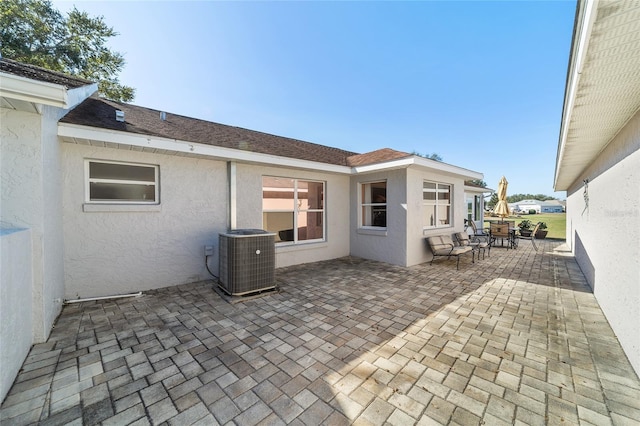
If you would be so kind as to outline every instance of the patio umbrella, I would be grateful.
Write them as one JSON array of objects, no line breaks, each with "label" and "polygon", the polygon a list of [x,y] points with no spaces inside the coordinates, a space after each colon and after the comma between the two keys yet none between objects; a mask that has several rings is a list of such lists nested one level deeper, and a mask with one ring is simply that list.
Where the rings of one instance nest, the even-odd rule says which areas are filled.
[{"label": "patio umbrella", "polygon": [[498,202],[494,209],[494,213],[495,213],[504,219],[506,217],[510,214],[509,208],[507,202],[507,187],[508,183],[504,175],[499,181],[497,193],[498,197]]}]

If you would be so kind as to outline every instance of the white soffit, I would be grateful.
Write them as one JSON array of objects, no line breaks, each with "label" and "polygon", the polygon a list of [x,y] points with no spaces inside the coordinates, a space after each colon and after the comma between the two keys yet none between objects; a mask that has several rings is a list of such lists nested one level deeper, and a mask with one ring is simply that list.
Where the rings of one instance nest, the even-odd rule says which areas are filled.
[{"label": "white soffit", "polygon": [[[555,191],[567,190],[640,108],[640,0],[601,0],[596,2],[587,2],[586,10],[593,6],[592,26],[588,20],[588,15],[576,24],[581,27],[576,29],[577,33],[587,31],[586,53],[574,45],[572,55],[571,67],[569,71],[567,91],[569,95],[565,100],[565,109],[562,121],[555,180]],[[570,88],[572,80],[576,82],[575,88]],[[576,45],[580,40],[573,40]]]},{"label": "white soffit", "polygon": [[0,73],[0,107],[32,112],[40,112],[40,105],[48,105],[66,109],[74,107],[85,99],[97,90],[97,84],[89,84],[73,89],[69,89],[62,85],[35,80],[28,78],[7,73]]}]

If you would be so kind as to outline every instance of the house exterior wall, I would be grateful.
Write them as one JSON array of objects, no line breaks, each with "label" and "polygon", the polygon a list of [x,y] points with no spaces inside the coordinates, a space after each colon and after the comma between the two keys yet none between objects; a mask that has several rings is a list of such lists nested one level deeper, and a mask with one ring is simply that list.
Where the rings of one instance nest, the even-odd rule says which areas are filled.
[{"label": "house exterior wall", "polygon": [[[122,294],[197,281],[210,278],[204,263],[204,245],[214,245],[216,260],[210,259],[211,268],[217,274],[218,234],[227,230],[227,167],[226,162],[176,156],[63,143],[62,179],[64,207],[64,248],[66,291],[65,298],[72,299]],[[159,165],[160,205],[133,207],[98,206],[92,211],[83,211],[85,188],[85,159],[132,162]]]},{"label": "house exterior wall", "polygon": [[[640,373],[640,333],[638,333],[640,296],[640,229],[637,225],[640,221],[640,128],[640,113],[638,113],[617,135],[567,192],[567,242],[571,243],[572,250],[600,305],[635,370]],[[588,179],[587,191],[588,207],[586,201],[584,179]]]},{"label": "house exterior wall", "polygon": [[60,156],[56,135],[57,121],[65,110],[43,105],[41,114],[4,108],[0,109],[1,137],[0,151],[2,191],[0,218],[2,227],[26,228],[31,230],[31,250],[33,287],[32,292],[32,330],[34,343],[44,342],[48,337],[52,326],[61,309],[64,289],[62,243],[59,178],[59,162]]},{"label": "house exterior wall", "polygon": [[347,219],[349,215],[349,176],[330,174],[301,170],[259,166],[244,164],[237,164],[237,228],[263,228],[262,201],[262,176],[268,176],[325,181],[325,204],[326,242],[305,243],[287,246],[281,245],[276,245],[276,267],[282,267],[337,258],[349,255],[349,223]]},{"label": "house exterior wall", "polygon": [[31,231],[23,229],[0,230],[0,262],[0,358],[2,365],[0,369],[0,402],[4,399],[12,385],[33,343],[32,325],[32,240]]},{"label": "house exterior wall", "polygon": [[[453,239],[453,233],[464,231],[464,220],[467,215],[467,210],[464,185],[464,180],[460,178],[455,178],[448,175],[409,168],[407,175],[407,187],[409,216],[407,230],[407,258],[406,267],[426,262],[432,260],[432,255],[425,242],[426,237],[434,235],[450,235]],[[453,185],[451,226],[432,229],[424,229],[426,222],[426,214],[423,202],[423,184],[425,180]]]},{"label": "house exterior wall", "polygon": [[[351,254],[355,256],[405,266],[407,261],[407,173],[406,169],[400,169],[355,176],[351,178],[350,191],[351,195],[350,199],[351,211],[350,216]],[[361,183],[387,180],[387,225],[386,230],[382,230],[363,228],[359,226],[360,202],[359,196]]]}]

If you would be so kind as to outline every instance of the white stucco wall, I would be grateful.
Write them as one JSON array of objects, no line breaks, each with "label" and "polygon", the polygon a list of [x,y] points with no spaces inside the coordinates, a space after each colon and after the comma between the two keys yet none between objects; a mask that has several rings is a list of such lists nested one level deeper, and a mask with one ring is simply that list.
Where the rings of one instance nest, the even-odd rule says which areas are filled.
[{"label": "white stucco wall", "polygon": [[[406,169],[401,169],[369,174],[353,176],[351,180],[350,198],[351,212],[350,216],[351,254],[354,256],[405,266],[407,257],[407,198]],[[362,183],[382,181],[387,180],[387,226],[385,231],[358,228],[358,217],[360,213],[359,200],[359,187]]]},{"label": "white stucco wall", "polygon": [[32,324],[32,282],[31,231],[22,229],[0,229],[0,361],[0,402],[5,398],[33,343]]},{"label": "white stucco wall", "polygon": [[298,244],[294,246],[276,246],[276,267],[282,267],[337,258],[349,255],[349,176],[290,169],[266,167],[243,164],[237,164],[237,228],[263,228],[262,219],[262,176],[270,176],[325,181],[325,200],[326,242]]},{"label": "white stucco wall", "polygon": [[[176,156],[63,143],[63,174],[65,278],[66,282],[65,298],[72,299],[128,293],[198,281],[210,278],[204,264],[204,245],[215,246],[215,254],[210,263],[213,272],[217,274],[218,234],[227,230],[227,170],[225,162]],[[83,212],[85,182],[84,159],[123,161],[160,165],[160,205],[118,209],[109,206],[102,211]]]},{"label": "white stucco wall", "polygon": [[[640,229],[640,124],[640,112],[619,133],[567,192],[567,242],[570,242],[577,261],[593,289],[595,295],[608,320],[636,371],[640,374],[640,333],[637,328],[640,323]],[[588,206],[585,210],[584,179],[588,179]]]},{"label": "white stucco wall", "polygon": [[62,271],[63,266],[59,176],[59,147],[56,135],[56,121],[65,112],[58,108],[44,106],[41,114],[1,108],[0,113],[1,133],[0,144],[2,199],[0,206],[0,219],[4,227],[31,228],[33,273],[32,311],[33,338],[36,343],[46,341],[54,321],[61,309],[64,284]]},{"label": "white stucco wall", "polygon": [[[464,220],[467,215],[467,208],[465,196],[464,179],[436,172],[410,168],[407,175],[407,181],[408,205],[410,206],[407,230],[407,266],[409,266],[431,261],[432,255],[425,243],[425,238],[432,235],[450,235],[454,241],[453,234],[464,230]],[[450,226],[424,230],[426,213],[423,204],[423,184],[424,180],[452,185],[452,217]]]}]

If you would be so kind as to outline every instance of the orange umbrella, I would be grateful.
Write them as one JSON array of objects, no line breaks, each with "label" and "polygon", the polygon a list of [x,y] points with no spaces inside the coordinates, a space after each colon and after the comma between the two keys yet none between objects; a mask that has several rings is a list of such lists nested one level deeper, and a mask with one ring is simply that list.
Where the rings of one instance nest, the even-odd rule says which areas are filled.
[{"label": "orange umbrella", "polygon": [[500,216],[504,219],[506,217],[510,215],[510,211],[507,202],[507,188],[508,182],[504,176],[499,181],[497,193],[498,197],[498,202],[494,209],[494,213]]}]

